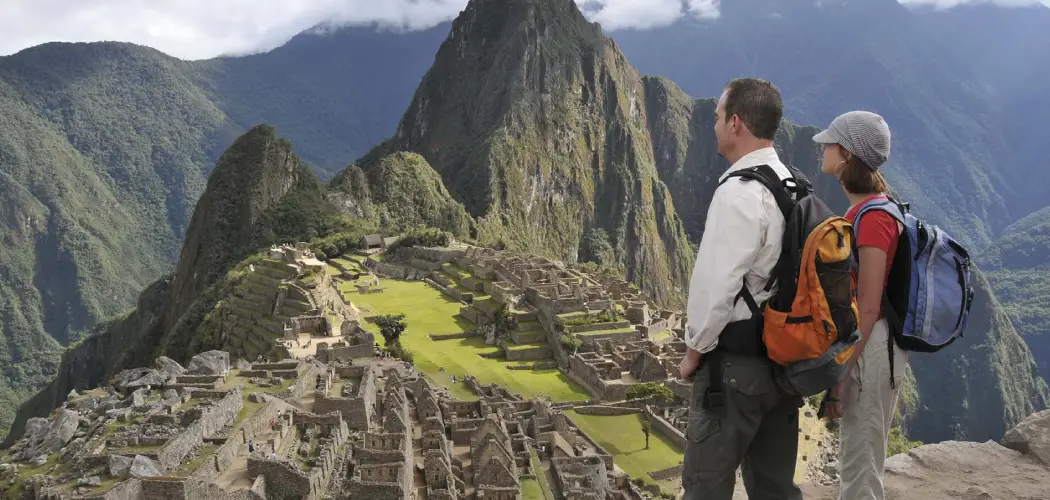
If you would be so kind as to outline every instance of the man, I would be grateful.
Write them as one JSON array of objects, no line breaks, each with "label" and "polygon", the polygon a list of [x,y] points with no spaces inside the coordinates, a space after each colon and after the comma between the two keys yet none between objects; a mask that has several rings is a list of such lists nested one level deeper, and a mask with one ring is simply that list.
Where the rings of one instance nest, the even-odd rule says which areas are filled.
[{"label": "man", "polygon": [[[721,185],[713,194],[689,289],[686,342],[689,349],[679,368],[683,379],[694,378],[683,469],[685,500],[729,500],[733,496],[736,469],[742,464],[744,484],[750,499],[802,499],[801,492],[793,481],[797,450],[799,397],[788,397],[780,393],[774,379],[772,367],[761,341],[761,314],[753,315],[747,299],[761,306],[777,288],[766,288],[780,254],[785,221],[770,191],[759,182],[726,176],[733,171],[768,164],[783,180],[791,176],[772,146],[784,111],[779,91],[770,82],[754,79],[738,79],[728,83],[717,104],[715,126],[719,154],[733,164],[720,178]],[[722,381],[712,388],[711,380]]]}]

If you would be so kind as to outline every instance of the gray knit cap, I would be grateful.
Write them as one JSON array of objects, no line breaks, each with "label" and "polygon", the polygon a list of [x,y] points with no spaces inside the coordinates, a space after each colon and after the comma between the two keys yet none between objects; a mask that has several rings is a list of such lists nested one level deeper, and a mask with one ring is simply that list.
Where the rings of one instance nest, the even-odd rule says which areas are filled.
[{"label": "gray knit cap", "polygon": [[873,170],[877,170],[887,162],[890,153],[891,143],[891,135],[890,130],[883,117],[877,114],[865,111],[853,111],[841,115],[834,119],[828,129],[813,136],[815,142],[826,144],[838,144],[859,158]]}]

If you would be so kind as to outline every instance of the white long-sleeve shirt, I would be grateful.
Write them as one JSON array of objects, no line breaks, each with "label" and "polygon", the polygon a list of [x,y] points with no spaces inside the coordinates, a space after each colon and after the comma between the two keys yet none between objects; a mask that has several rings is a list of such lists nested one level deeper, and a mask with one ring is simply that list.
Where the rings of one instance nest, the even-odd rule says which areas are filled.
[{"label": "white long-sleeve shirt", "polygon": [[[686,343],[688,347],[704,354],[716,348],[721,333],[728,323],[750,318],[752,314],[744,299],[734,302],[746,275],[748,288],[758,305],[771,296],[776,287],[770,293],[764,290],[780,255],[785,221],[771,192],[759,182],[732,178],[716,190],[709,208],[705,227],[690,282],[687,309]],[[782,164],[774,148],[770,147],[757,150],[741,158],[720,177],[720,183],[731,172],[764,164],[769,165],[783,180],[791,176],[789,169]]]}]

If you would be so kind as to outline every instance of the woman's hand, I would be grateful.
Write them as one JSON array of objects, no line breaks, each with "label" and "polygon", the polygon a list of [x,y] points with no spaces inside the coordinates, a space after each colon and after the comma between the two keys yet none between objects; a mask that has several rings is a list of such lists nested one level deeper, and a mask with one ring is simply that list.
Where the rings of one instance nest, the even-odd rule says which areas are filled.
[{"label": "woman's hand", "polygon": [[843,418],[844,414],[844,406],[842,401],[846,393],[849,386],[852,382],[852,378],[848,373],[840,382],[833,387],[825,402],[827,416],[833,419]]}]

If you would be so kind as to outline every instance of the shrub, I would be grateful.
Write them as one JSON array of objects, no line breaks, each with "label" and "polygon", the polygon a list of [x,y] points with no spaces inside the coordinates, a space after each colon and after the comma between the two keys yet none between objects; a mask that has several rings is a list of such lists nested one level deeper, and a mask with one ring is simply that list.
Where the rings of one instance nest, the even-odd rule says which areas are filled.
[{"label": "shrub", "polygon": [[448,247],[454,240],[453,235],[449,232],[434,228],[422,228],[411,231],[407,234],[391,247],[391,249],[417,247]]}]

